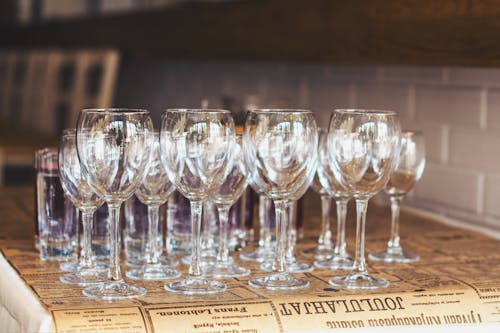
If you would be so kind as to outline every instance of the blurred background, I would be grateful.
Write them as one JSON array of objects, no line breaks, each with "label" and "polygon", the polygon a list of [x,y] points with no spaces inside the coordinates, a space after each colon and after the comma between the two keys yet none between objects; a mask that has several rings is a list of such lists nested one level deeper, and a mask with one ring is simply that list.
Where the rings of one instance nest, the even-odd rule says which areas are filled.
[{"label": "blurred background", "polygon": [[[248,108],[260,107],[309,108],[314,111],[319,125],[326,128],[332,108],[349,107],[393,109],[399,112],[404,128],[424,130],[427,147],[427,166],[422,179],[405,201],[407,205],[466,221],[472,225],[500,231],[500,109],[500,84],[499,1],[433,0],[409,1],[387,0],[309,0],[204,0],[1,0],[0,5],[0,187],[33,184],[32,158],[34,149],[57,144],[62,129],[75,126],[79,109],[86,107],[140,107],[150,109],[157,127],[163,109],[170,107],[220,107],[230,109],[240,125]],[[308,206],[315,215],[319,215],[319,199],[308,193]]]}]

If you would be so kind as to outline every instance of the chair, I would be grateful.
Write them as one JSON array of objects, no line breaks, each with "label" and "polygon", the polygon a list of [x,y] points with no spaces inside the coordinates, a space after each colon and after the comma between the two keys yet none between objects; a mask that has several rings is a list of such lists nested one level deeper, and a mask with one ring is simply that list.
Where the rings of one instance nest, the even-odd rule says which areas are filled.
[{"label": "chair", "polygon": [[75,127],[79,111],[86,107],[110,107],[112,101],[119,61],[119,53],[115,50],[49,50],[11,51],[0,53],[0,115],[2,119],[0,125],[0,186],[4,185],[5,167],[31,167],[34,150],[49,145],[57,145],[59,136],[64,128]]}]

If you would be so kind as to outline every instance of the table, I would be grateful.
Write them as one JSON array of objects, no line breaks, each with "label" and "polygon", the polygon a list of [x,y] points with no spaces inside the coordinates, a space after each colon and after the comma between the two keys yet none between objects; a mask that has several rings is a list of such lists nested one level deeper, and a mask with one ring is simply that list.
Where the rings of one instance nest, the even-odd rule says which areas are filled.
[{"label": "table", "polygon": [[[343,272],[319,271],[300,275],[311,281],[311,287],[302,291],[275,292],[252,289],[246,283],[249,278],[227,279],[228,291],[222,294],[207,296],[189,296],[175,295],[164,291],[162,282],[136,283],[147,288],[148,295],[139,299],[122,302],[105,302],[82,297],[80,288],[68,286],[59,282],[58,264],[38,261],[33,245],[33,194],[30,188],[0,189],[0,271],[0,332],[72,332],[89,331],[154,332],[174,331],[179,332],[295,332],[350,331],[346,327],[358,327],[360,332],[399,332],[402,328],[393,325],[406,324],[405,332],[420,332],[424,323],[428,332],[469,332],[472,324],[483,332],[498,332],[500,328],[500,253],[500,241],[479,233],[442,224],[435,219],[402,212],[402,236],[407,247],[416,251],[422,256],[422,261],[412,265],[396,265],[370,264],[370,272],[390,280],[391,286],[385,290],[359,293],[337,290],[327,284],[328,278]],[[387,209],[372,206],[369,210],[367,229],[367,250],[381,250],[385,245],[389,226]],[[314,241],[312,226],[318,222],[318,217],[308,217],[306,221],[305,244]],[[348,233],[349,249],[352,254],[353,217],[351,213],[348,220]],[[256,275],[263,274],[252,266]]]}]

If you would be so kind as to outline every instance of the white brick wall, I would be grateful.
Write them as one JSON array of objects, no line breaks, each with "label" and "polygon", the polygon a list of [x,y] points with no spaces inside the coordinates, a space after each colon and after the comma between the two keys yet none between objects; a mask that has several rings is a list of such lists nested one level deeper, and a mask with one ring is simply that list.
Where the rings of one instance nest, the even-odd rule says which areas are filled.
[{"label": "white brick wall", "polygon": [[481,210],[478,200],[479,188],[479,173],[465,169],[431,163],[427,163],[425,172],[423,176],[415,190],[415,197],[418,198],[432,201],[438,203],[442,203],[453,208],[464,209],[470,211],[477,212]]},{"label": "white brick wall", "polygon": [[481,89],[474,87],[457,87],[430,85],[417,85],[415,103],[416,119],[420,121],[430,121],[479,128],[480,122],[480,98]]},{"label": "white brick wall", "polygon": [[117,101],[120,105],[146,106],[156,112],[155,118],[159,118],[159,112],[169,106],[196,106],[206,97],[212,107],[219,107],[221,95],[228,95],[241,105],[248,96],[257,95],[260,106],[307,107],[315,111],[319,126],[327,127],[331,109],[338,107],[389,108],[400,112],[403,128],[424,130],[428,163],[423,177],[404,203],[461,219],[467,222],[500,230],[500,69],[384,66],[344,66],[313,64],[280,63],[169,61],[164,63],[134,63],[124,67],[119,81],[131,86],[118,86]]}]

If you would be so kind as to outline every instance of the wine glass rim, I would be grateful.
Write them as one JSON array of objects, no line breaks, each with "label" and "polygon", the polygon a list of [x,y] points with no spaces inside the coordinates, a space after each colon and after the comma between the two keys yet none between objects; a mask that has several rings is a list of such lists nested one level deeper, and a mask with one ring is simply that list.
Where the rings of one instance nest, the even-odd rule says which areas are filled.
[{"label": "wine glass rim", "polygon": [[93,113],[118,114],[147,114],[151,113],[148,110],[139,108],[86,108],[81,110],[83,111],[82,112],[89,113]]},{"label": "wine glass rim", "polygon": [[221,109],[199,108],[169,108],[164,111],[164,112],[175,113],[198,113],[202,112],[207,113],[216,113],[229,114],[232,112],[230,111],[225,109]]},{"label": "wine glass rim", "polygon": [[333,110],[334,113],[353,114],[364,114],[377,115],[394,116],[398,115],[398,112],[391,110],[371,109],[346,108],[338,108]]},{"label": "wine glass rim", "polygon": [[311,113],[312,115],[312,111],[308,109],[303,109],[283,108],[263,108],[259,109],[253,109],[249,110],[249,112],[258,113],[267,113],[286,114],[298,114]]}]

